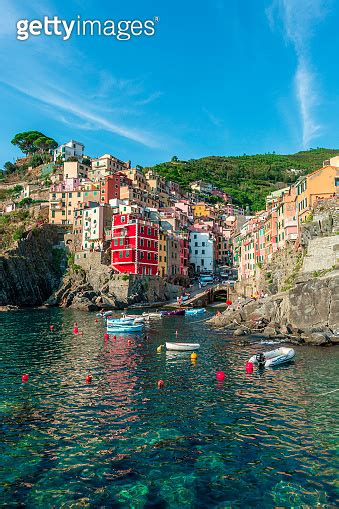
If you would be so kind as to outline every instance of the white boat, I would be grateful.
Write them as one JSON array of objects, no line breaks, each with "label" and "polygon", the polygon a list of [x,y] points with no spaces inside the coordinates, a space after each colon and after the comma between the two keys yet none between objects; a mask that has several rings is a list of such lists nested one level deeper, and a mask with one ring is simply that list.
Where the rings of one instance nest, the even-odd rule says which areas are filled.
[{"label": "white boat", "polygon": [[[294,349],[286,347],[281,347],[274,350],[266,352],[262,354],[265,360],[265,367],[270,367],[275,366],[291,361],[295,357],[295,353]],[[258,354],[251,356],[248,362],[258,365],[258,361],[257,356]]]},{"label": "white boat", "polygon": [[106,318],[104,317],[110,316],[112,315],[114,311],[108,311],[101,313],[97,313],[97,315],[95,316],[99,317]]},{"label": "white boat", "polygon": [[161,319],[162,317],[161,313],[157,312],[151,312],[149,313],[143,312],[142,316],[147,320]]},{"label": "white boat", "polygon": [[107,322],[107,326],[120,325],[134,325],[134,320],[129,318],[113,318],[109,319],[108,317]]},{"label": "white boat", "polygon": [[133,320],[134,324],[143,323],[145,322],[145,317],[140,315],[123,315],[123,318],[126,319]]},{"label": "white boat", "polygon": [[200,348],[200,344],[196,343],[180,343],[166,342],[166,348],[167,350],[186,351],[192,351],[196,350]]}]

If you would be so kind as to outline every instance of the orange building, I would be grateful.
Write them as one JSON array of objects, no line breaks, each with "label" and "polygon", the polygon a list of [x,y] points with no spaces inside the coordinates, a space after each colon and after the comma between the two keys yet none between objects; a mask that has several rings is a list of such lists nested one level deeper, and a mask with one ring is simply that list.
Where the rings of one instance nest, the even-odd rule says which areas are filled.
[{"label": "orange building", "polygon": [[298,179],[294,185],[297,193],[297,209],[299,221],[301,222],[305,221],[306,217],[319,199],[324,199],[329,198],[338,194],[339,178],[339,167],[327,165],[309,174]]}]

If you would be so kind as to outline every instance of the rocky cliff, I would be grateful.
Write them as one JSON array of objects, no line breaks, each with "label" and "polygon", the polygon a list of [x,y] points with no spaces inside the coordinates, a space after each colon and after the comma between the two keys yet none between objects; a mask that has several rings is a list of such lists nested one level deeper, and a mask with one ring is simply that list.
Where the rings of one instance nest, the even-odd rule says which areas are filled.
[{"label": "rocky cliff", "polygon": [[0,256],[0,306],[37,306],[42,304],[60,284],[65,265],[65,251],[59,246],[58,229],[52,225],[47,225],[26,232],[23,238],[17,242],[15,247]]},{"label": "rocky cliff", "polygon": [[81,254],[70,265],[60,287],[47,301],[47,305],[58,305],[64,307],[72,307],[79,310],[92,311],[101,308],[107,308],[123,309],[133,304],[163,302],[176,298],[182,287],[168,283],[162,277],[127,274],[114,274],[111,267],[102,263],[104,254],[95,252]]}]

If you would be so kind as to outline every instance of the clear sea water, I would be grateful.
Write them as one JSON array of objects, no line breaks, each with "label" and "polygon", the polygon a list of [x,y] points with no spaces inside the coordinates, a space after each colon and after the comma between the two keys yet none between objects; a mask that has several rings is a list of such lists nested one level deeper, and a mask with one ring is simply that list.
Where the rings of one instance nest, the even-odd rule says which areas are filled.
[{"label": "clear sea water", "polygon": [[[202,321],[205,317],[170,317],[154,323],[147,336],[121,336],[105,342],[103,322],[95,323],[95,315],[66,310],[53,309],[1,313],[0,318],[0,413],[1,419],[0,507],[64,508],[212,508],[337,507],[338,503],[336,488],[338,431],[338,392],[322,395],[338,388],[338,349],[296,347],[297,357],[293,364],[250,375],[245,372],[245,361],[255,352],[273,348],[270,344],[241,346],[240,340],[228,338],[225,334],[208,329]],[[157,353],[156,348],[167,339],[174,339],[176,329],[180,340],[200,341],[201,345],[196,363],[191,362],[189,353]],[[217,382],[214,375],[218,369],[226,373],[225,382]],[[72,331],[74,320],[85,334],[75,336]],[[21,383],[21,374],[29,373],[29,383]],[[94,376],[91,385],[84,382],[88,372]],[[164,389],[156,388],[159,378],[165,381]],[[54,332],[49,331],[49,324],[54,324]]]}]

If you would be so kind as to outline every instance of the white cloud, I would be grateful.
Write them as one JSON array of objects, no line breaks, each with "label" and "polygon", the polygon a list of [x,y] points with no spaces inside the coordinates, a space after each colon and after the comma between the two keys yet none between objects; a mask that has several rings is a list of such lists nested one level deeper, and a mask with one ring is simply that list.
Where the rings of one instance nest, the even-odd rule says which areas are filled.
[{"label": "white cloud", "polygon": [[[51,106],[74,116],[83,121],[87,122],[86,129],[93,125],[97,129],[102,129],[119,135],[142,144],[151,148],[159,147],[159,143],[154,136],[145,130],[140,130],[133,128],[129,128],[111,121],[109,117],[95,112],[91,110],[91,105],[87,104],[80,105],[79,97],[70,98],[70,94],[58,94],[53,90],[48,88],[45,83],[43,87],[35,86],[30,83],[27,87],[22,87],[14,85],[5,81],[0,80],[5,84],[13,89],[42,103]],[[71,122],[67,116],[68,125]]]},{"label": "white cloud", "polygon": [[266,11],[267,16],[271,29],[275,28],[275,24],[277,14],[283,22],[284,30],[284,35],[288,41],[292,43],[296,52],[297,62],[297,67],[294,80],[296,96],[298,104],[302,126],[302,143],[304,148],[309,148],[310,143],[320,132],[322,127],[316,117],[316,107],[321,103],[321,97],[319,92],[318,81],[312,66],[309,48],[309,44],[315,30],[317,23],[324,18],[327,13],[329,2],[324,0],[275,0]]}]

